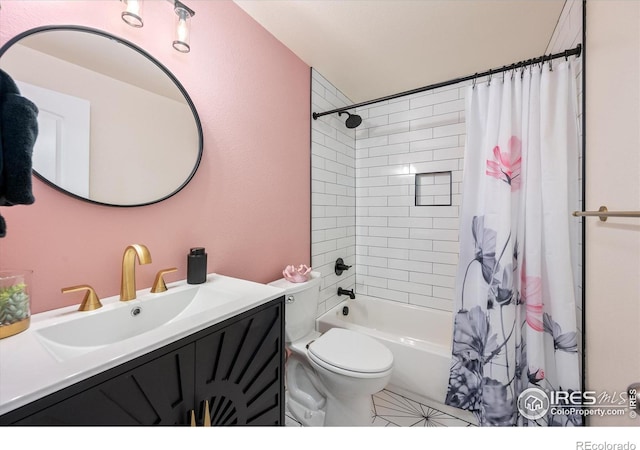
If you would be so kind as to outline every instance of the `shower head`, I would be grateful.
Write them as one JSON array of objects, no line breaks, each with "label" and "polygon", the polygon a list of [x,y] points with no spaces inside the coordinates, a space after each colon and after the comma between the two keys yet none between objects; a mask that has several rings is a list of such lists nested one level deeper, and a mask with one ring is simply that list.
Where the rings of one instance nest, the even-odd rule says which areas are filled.
[{"label": "shower head", "polygon": [[352,129],[357,127],[362,123],[362,119],[359,115],[351,114],[347,112],[339,112],[339,117],[343,114],[347,114],[349,116],[348,117],[345,123],[346,127]]}]

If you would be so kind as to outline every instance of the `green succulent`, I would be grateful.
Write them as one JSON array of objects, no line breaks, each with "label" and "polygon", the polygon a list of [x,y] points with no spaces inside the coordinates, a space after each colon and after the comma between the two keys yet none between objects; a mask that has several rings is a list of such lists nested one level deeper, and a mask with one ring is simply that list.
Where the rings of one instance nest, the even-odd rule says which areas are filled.
[{"label": "green succulent", "polygon": [[0,288],[0,325],[8,325],[19,321],[29,317],[29,296],[26,291],[26,284],[22,283],[23,284],[16,284],[8,287]]}]

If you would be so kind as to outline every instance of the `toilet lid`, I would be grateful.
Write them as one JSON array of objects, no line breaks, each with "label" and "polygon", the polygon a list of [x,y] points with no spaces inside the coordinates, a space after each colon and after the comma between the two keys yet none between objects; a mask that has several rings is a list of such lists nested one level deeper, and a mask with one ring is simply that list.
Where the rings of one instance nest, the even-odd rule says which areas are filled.
[{"label": "toilet lid", "polygon": [[342,328],[332,328],[309,345],[308,350],[311,357],[319,360],[328,365],[355,372],[373,373],[382,372],[391,369],[393,362],[393,356],[390,350],[373,338],[366,335]]}]

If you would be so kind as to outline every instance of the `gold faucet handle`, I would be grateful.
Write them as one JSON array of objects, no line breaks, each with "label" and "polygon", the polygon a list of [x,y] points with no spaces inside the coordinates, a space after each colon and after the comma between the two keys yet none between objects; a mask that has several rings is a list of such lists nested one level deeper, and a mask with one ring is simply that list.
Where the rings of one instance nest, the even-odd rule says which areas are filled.
[{"label": "gold faucet handle", "polygon": [[91,286],[87,285],[79,285],[62,288],[60,292],[65,293],[80,291],[86,291],[84,298],[77,311],[89,311],[101,308],[103,306],[100,301],[95,291]]},{"label": "gold faucet handle", "polygon": [[151,292],[152,293],[158,293],[166,291],[167,289],[163,276],[168,273],[176,272],[178,268],[174,268],[164,269],[159,271],[156,275]]}]

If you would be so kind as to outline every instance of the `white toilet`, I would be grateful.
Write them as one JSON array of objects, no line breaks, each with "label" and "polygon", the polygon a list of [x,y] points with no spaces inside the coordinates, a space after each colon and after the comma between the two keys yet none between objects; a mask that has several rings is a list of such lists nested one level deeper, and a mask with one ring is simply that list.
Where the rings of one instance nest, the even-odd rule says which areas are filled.
[{"label": "white toilet", "polygon": [[322,335],[314,329],[320,288],[320,273],[312,271],[310,280],[303,283],[292,283],[283,278],[269,284],[285,290],[285,322],[286,344],[289,355],[286,367],[287,404],[289,412],[304,426],[362,426],[371,424],[371,395],[383,389],[389,381],[393,365],[393,356],[389,349],[371,337],[347,329],[333,328]]}]

